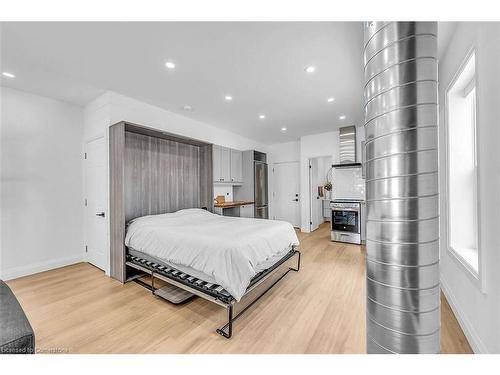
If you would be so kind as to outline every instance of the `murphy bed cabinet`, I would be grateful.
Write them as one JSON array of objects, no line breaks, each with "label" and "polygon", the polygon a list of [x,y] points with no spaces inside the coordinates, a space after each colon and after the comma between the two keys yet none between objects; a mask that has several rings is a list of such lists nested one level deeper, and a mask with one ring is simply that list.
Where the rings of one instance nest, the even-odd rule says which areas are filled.
[{"label": "murphy bed cabinet", "polygon": [[242,151],[232,149],[217,145],[213,145],[213,172],[214,182],[220,183],[242,184]]}]

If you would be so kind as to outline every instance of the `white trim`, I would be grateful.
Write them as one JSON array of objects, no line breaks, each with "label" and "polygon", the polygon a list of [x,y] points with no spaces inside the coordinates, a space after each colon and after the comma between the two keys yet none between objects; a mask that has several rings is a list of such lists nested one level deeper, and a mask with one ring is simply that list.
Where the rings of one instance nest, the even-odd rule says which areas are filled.
[{"label": "white trim", "polygon": [[[307,158],[308,178],[308,192],[309,214],[309,224],[307,227],[307,231],[301,229],[302,232],[309,233],[313,232],[312,228],[313,216],[313,211],[312,207],[315,200],[313,197],[312,184],[312,169],[311,162],[313,159],[332,158],[332,156],[330,155],[321,155],[323,156],[319,156],[309,157]],[[323,223],[317,225],[319,229],[319,225]],[[320,209],[323,210],[323,208]]]},{"label": "white trim", "polygon": [[312,212],[313,201],[312,192],[312,167],[311,162],[312,158],[308,158],[308,188],[309,208],[309,232],[312,232],[313,217]]},{"label": "white trim", "polygon": [[[482,250],[481,237],[481,198],[479,193],[480,189],[480,173],[479,154],[477,151],[477,147],[479,140],[478,108],[479,104],[476,97],[476,108],[475,139],[476,175],[474,188],[476,195],[476,206],[477,226],[476,230],[478,254],[478,272],[476,273],[471,266],[465,264],[465,260],[460,255],[457,251],[453,249],[450,243],[450,210],[448,198],[444,200],[446,211],[446,235],[445,240],[446,246],[446,250],[451,257],[456,260],[459,265],[468,276],[472,276],[471,279],[473,282],[484,295],[487,291],[486,286],[485,268],[484,254]],[[472,57],[474,58],[475,68],[473,80],[474,81],[477,95],[478,72],[477,68],[478,64],[478,57],[476,45],[472,45],[453,76],[444,93],[445,106],[444,110],[445,162],[445,196],[449,198],[449,183],[450,177],[449,162],[450,158],[449,153],[449,109],[448,94],[456,82]]]},{"label": "white trim", "polygon": [[4,269],[3,276],[4,280],[9,280],[42,272],[78,263],[83,262],[84,260],[82,255],[76,255],[74,256],[68,257],[55,260],[51,260],[42,262],[35,264],[26,265],[18,267],[14,267],[9,269]]},{"label": "white trim", "polygon": [[466,315],[459,306],[457,301],[451,290],[441,276],[441,289],[456,318],[474,353],[479,354],[488,354],[488,350],[480,338],[473,325],[471,324]]},{"label": "white trim", "polygon": [[476,84],[475,80],[476,81],[475,77],[473,77],[470,82],[466,85],[463,91],[463,96],[466,97],[467,97],[474,88],[475,90]]}]

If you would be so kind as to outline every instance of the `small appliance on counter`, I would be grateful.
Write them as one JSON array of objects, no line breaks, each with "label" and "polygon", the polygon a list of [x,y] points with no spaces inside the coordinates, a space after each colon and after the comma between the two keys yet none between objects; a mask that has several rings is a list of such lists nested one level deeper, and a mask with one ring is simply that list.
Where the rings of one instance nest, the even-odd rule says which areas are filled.
[{"label": "small appliance on counter", "polygon": [[225,203],[225,196],[223,195],[218,195],[215,199],[215,203],[216,205]]}]

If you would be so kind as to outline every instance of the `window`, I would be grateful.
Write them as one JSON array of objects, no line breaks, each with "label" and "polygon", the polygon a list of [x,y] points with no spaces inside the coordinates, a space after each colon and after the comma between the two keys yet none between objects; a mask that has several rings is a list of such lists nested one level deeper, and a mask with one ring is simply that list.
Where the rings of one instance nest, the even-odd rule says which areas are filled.
[{"label": "window", "polygon": [[448,194],[447,198],[448,208],[448,247],[470,271],[477,277],[479,260],[478,247],[478,209],[476,141],[476,101],[475,66],[475,53],[471,53],[457,75],[454,81],[447,91],[446,96],[448,111],[447,124],[448,170],[447,181]]}]

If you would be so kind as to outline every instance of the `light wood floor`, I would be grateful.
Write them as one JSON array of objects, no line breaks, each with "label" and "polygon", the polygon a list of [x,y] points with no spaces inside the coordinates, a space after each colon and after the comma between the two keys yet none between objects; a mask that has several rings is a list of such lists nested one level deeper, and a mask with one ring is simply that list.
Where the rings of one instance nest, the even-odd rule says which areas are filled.
[{"label": "light wood floor", "polygon": [[[132,282],[124,285],[105,276],[103,272],[88,264],[82,263],[14,280],[8,282],[24,308],[35,331],[37,348],[42,351],[55,350],[72,353],[365,353],[365,253],[363,247],[329,242],[329,225],[323,225],[320,229],[310,234],[299,233],[302,255],[302,270],[298,273],[290,273],[253,307],[235,323],[233,339],[227,340],[214,333],[226,317],[225,309],[198,298],[184,305],[174,306],[151,295],[149,291]],[[442,353],[471,353],[470,348],[444,296],[442,302]]]}]

